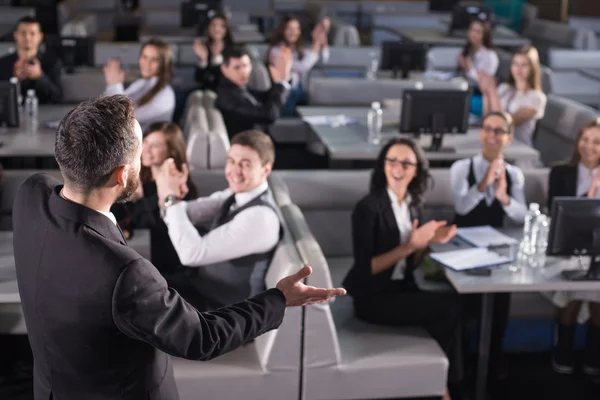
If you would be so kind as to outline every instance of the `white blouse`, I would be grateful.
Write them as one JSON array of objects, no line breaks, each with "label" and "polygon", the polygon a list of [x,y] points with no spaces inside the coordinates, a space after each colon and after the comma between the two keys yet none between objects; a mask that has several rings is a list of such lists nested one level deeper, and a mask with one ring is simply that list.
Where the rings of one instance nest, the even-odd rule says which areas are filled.
[{"label": "white blouse", "polygon": [[154,122],[171,121],[175,108],[175,94],[173,89],[169,84],[163,88],[147,103],[141,106],[137,104],[144,94],[151,90],[156,84],[158,77],[154,77],[147,79],[139,79],[135,81],[125,89],[122,83],[110,85],[105,89],[105,95],[126,94],[135,105],[135,110],[136,118],[143,129]]},{"label": "white blouse", "polygon": [[[412,224],[409,206],[411,199],[410,195],[406,195],[404,200],[400,204],[396,195],[392,190],[388,188],[387,192],[390,199],[393,212],[400,234],[400,244],[404,244],[408,242],[412,233]],[[401,280],[405,278],[406,260],[402,259],[397,262],[392,273],[392,280]]]},{"label": "white blouse", "polygon": [[[327,63],[330,57],[329,48],[327,47],[321,49],[320,53],[315,53],[309,48],[303,50],[303,57],[300,61],[298,53],[294,50],[292,50],[292,54],[293,58],[291,70],[291,86],[295,88],[301,83],[306,85],[308,75],[311,70],[320,59],[323,63]],[[271,60],[275,59],[279,53],[279,47],[274,47],[270,49],[269,59]]]},{"label": "white blouse", "polygon": [[[580,163],[578,164],[577,179],[577,196],[586,196],[592,184],[594,175],[600,170],[600,166],[595,168],[591,170],[584,166],[584,165]],[[595,194],[594,198],[600,198],[600,189]]]}]

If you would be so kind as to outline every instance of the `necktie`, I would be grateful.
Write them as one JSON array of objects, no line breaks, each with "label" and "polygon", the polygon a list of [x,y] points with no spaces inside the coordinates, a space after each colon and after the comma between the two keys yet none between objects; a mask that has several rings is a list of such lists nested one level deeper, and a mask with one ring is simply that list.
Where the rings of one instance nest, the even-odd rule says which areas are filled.
[{"label": "necktie", "polygon": [[231,208],[235,203],[235,194],[232,194],[225,200],[220,209],[211,226],[211,230],[221,225],[223,221],[228,214]]},{"label": "necktie", "polygon": [[241,91],[243,92],[243,96],[248,100],[255,106],[258,106],[259,104],[259,103],[255,97],[245,88]]}]

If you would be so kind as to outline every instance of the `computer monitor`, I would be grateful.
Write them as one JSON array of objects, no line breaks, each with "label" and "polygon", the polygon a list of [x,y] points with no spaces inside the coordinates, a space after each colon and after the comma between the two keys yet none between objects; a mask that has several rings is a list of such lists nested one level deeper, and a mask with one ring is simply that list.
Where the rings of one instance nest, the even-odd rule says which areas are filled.
[{"label": "computer monitor", "polygon": [[455,6],[452,11],[452,18],[450,26],[450,34],[454,31],[468,30],[471,23],[476,20],[483,21],[492,22],[493,14],[492,8],[488,5],[481,3],[460,3]]},{"label": "computer monitor", "polygon": [[402,71],[402,78],[407,79],[410,71],[424,71],[426,66],[427,54],[427,46],[421,43],[397,41],[384,41],[381,45],[381,51],[380,70],[392,70],[395,78],[397,77],[398,71]]},{"label": "computer monitor", "polygon": [[0,81],[0,126],[17,127],[19,126],[19,118],[17,98],[17,92],[18,88],[16,84],[14,84],[9,81]]},{"label": "computer monitor", "polygon": [[417,137],[423,134],[432,134],[432,141],[428,151],[445,152],[456,152],[454,148],[442,147],[443,135],[447,133],[462,134],[468,132],[468,126],[472,89],[466,90],[407,90],[403,92],[400,128],[400,133],[411,133]]},{"label": "computer monitor", "polygon": [[442,12],[449,12],[453,11],[454,7],[458,2],[460,0],[430,0],[429,3],[429,10],[431,11]]},{"label": "computer monitor", "polygon": [[59,57],[67,73],[73,73],[75,68],[83,66],[94,67],[95,63],[95,37],[80,37],[58,36],[52,36],[45,39],[44,43],[47,51]]},{"label": "computer monitor", "polygon": [[181,27],[186,28],[193,27],[197,27],[198,36],[202,36],[205,32],[209,20],[215,13],[222,10],[222,0],[189,0],[181,2]]},{"label": "computer monitor", "polygon": [[593,199],[577,197],[555,197],[552,202],[551,215],[551,221],[549,231],[547,254],[557,256],[565,256],[582,255],[591,256],[591,263],[588,271],[576,270],[563,271],[561,275],[570,280],[600,280],[600,199]]}]

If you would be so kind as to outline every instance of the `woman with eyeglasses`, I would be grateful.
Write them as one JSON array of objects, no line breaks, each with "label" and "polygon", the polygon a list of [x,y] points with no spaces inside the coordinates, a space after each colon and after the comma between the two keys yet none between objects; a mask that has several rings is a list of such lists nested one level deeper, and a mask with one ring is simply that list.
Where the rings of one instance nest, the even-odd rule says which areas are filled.
[{"label": "woman with eyeglasses", "polygon": [[[481,154],[472,158],[456,161],[450,168],[450,179],[454,197],[455,218],[454,223],[459,227],[468,227],[489,225],[496,228],[503,228],[506,217],[519,224],[523,223],[527,211],[524,190],[524,175],[519,168],[504,161],[503,151],[513,140],[513,127],[510,115],[502,112],[491,112],[484,116],[482,129],[480,130]],[[494,310],[490,356],[490,367],[491,377],[499,380],[507,377],[502,353],[502,344],[510,310],[510,294],[497,294],[494,303]],[[471,312],[476,313],[480,303],[480,296],[469,296],[467,304],[471,308],[476,308]]]},{"label": "woman with eyeglasses", "polygon": [[[421,224],[421,209],[430,178],[427,161],[420,147],[410,139],[398,138],[390,141],[381,150],[372,173],[369,193],[357,203],[352,214],[352,231],[354,263],[344,281],[344,286],[354,301],[355,312],[358,318],[376,324],[395,326],[416,326],[424,328],[440,344],[450,361],[448,383],[459,383],[461,369],[453,358],[462,311],[461,299],[453,292],[421,292],[414,280],[413,273],[429,243],[445,243],[455,235],[456,227],[447,225],[446,221],[431,221]],[[450,399],[447,392],[444,399]]]},{"label": "woman with eyeglasses", "polygon": [[515,128],[515,138],[533,147],[533,137],[537,121],[543,117],[547,99],[541,88],[540,65],[538,52],[535,47],[525,46],[518,50],[512,57],[509,77],[507,83],[501,83],[497,88],[495,79],[491,74],[480,73],[478,78],[481,91],[483,95],[483,107],[484,113],[492,111],[503,111],[511,114]]},{"label": "woman with eyeglasses", "polygon": [[[552,361],[552,366],[555,371],[562,374],[572,374],[575,370],[575,353],[573,347],[576,327],[581,308],[584,302],[588,302],[589,308],[589,318],[587,328],[587,341],[581,368],[582,373],[592,376],[600,376],[600,291],[583,291],[581,292],[562,292],[554,294],[554,302],[559,308],[556,333],[557,338]],[[551,169],[549,179],[548,207],[551,211],[553,199],[558,196],[574,196],[600,199],[600,117],[591,121],[582,128],[577,136],[576,143],[571,159],[568,163],[555,166]]]}]

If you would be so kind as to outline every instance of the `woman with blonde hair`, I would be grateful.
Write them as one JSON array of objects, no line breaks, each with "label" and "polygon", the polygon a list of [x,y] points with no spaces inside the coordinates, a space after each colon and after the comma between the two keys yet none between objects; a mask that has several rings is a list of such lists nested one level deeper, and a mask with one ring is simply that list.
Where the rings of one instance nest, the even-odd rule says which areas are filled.
[{"label": "woman with blonde hair", "polygon": [[136,118],[144,129],[153,122],[160,121],[171,121],[175,107],[175,93],[170,84],[173,67],[173,57],[170,45],[159,39],[153,38],[143,44],[138,62],[141,78],[133,82],[125,89],[124,85],[125,73],[121,68],[119,59],[111,59],[104,68],[104,74],[107,85],[105,95],[125,94],[131,99],[135,106]]},{"label": "woman with blonde hair", "polygon": [[497,88],[494,77],[483,73],[479,73],[479,85],[483,95],[483,105],[484,115],[492,111],[507,112],[511,114],[515,128],[515,138],[531,146],[533,145],[533,136],[537,120],[543,117],[547,99],[541,88],[541,78],[539,56],[535,47],[529,46],[524,46],[515,53],[512,58],[508,82],[500,84]]}]

